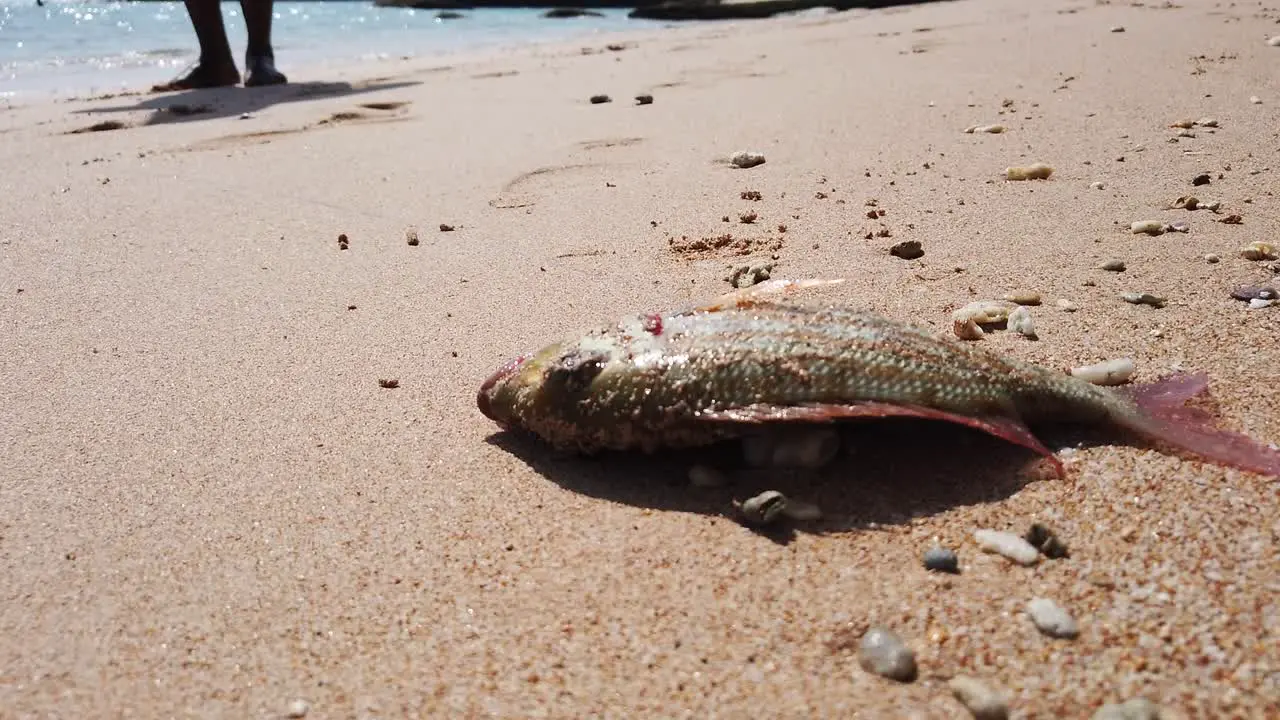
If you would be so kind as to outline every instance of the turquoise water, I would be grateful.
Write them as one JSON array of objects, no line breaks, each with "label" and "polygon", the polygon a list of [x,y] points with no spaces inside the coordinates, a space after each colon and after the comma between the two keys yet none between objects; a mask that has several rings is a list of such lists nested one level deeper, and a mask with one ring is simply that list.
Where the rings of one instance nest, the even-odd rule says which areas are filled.
[{"label": "turquoise water", "polygon": [[[72,0],[46,0],[42,7],[33,0],[0,0],[0,98],[20,99],[138,89],[176,77],[195,62],[199,48],[182,2],[119,2]],[[601,32],[657,27],[659,23],[627,19],[625,10],[607,10],[604,17],[546,19],[538,9],[496,9],[465,11],[463,20],[437,20],[437,11],[374,7],[371,2],[276,2],[273,36],[278,67],[284,72],[384,58],[417,57],[569,39]],[[223,14],[234,55],[242,63],[245,35],[238,2],[223,2]]]}]

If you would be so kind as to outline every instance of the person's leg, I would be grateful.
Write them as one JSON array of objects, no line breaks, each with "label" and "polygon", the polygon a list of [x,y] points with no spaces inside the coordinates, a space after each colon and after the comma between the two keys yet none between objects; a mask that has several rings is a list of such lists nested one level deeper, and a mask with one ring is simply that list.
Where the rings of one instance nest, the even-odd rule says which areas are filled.
[{"label": "person's leg", "polygon": [[219,0],[185,0],[185,5],[195,30],[200,47],[200,58],[196,67],[187,75],[164,85],[158,85],[154,89],[163,91],[228,86],[239,83],[239,73],[234,62],[226,34]]},{"label": "person's leg", "polygon": [[246,25],[248,38],[246,54],[246,72],[244,84],[248,87],[254,86],[283,84],[287,82],[287,77],[275,68],[273,50],[271,44],[271,30],[273,11],[273,0],[241,0],[241,6]]}]

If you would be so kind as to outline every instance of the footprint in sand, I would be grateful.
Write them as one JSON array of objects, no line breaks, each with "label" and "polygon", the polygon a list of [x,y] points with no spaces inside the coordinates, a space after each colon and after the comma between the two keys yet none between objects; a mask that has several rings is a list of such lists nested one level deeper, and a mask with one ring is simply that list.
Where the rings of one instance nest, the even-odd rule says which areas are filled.
[{"label": "footprint in sand", "polygon": [[592,170],[605,167],[601,164],[587,163],[556,166],[539,168],[519,175],[504,186],[497,196],[489,201],[490,206],[501,209],[523,208],[535,205],[541,198],[543,189],[549,189],[552,185],[566,180],[573,181],[581,180],[591,174]]}]

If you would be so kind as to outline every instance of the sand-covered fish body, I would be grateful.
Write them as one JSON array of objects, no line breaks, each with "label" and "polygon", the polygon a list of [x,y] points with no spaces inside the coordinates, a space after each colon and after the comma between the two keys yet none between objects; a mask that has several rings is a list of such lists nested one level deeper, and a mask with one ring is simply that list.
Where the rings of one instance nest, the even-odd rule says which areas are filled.
[{"label": "sand-covered fish body", "polygon": [[768,296],[808,282],[773,281],[696,308],[676,312],[640,314],[510,362],[485,381],[476,399],[483,414],[504,426],[524,428],[557,447],[585,451],[693,446],[742,435],[763,424],[830,422],[845,419],[899,416],[932,418],[976,427],[1057,460],[1025,426],[1038,421],[1072,421],[1093,424],[1112,423],[1220,463],[1280,476],[1280,453],[1241,436],[1217,430],[1181,403],[1204,388],[1203,377],[1182,377],[1119,391],[1094,385],[1061,372],[998,356],[974,345],[945,340],[928,331],[871,314],[838,307],[813,308],[776,301]]}]

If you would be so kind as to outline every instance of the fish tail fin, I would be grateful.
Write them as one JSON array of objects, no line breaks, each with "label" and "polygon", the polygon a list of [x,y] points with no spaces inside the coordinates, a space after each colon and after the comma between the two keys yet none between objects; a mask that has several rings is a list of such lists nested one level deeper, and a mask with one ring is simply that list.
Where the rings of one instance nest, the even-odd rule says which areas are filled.
[{"label": "fish tail fin", "polygon": [[1202,373],[1174,375],[1149,384],[1139,384],[1115,388],[1118,394],[1128,399],[1136,409],[1118,415],[1116,419],[1120,424],[1155,441],[1164,443],[1205,459],[1235,468],[1280,478],[1280,450],[1256,441],[1245,435],[1215,427],[1213,415],[1202,409],[1184,405],[1187,401],[1205,392],[1208,386],[1208,377]]}]

